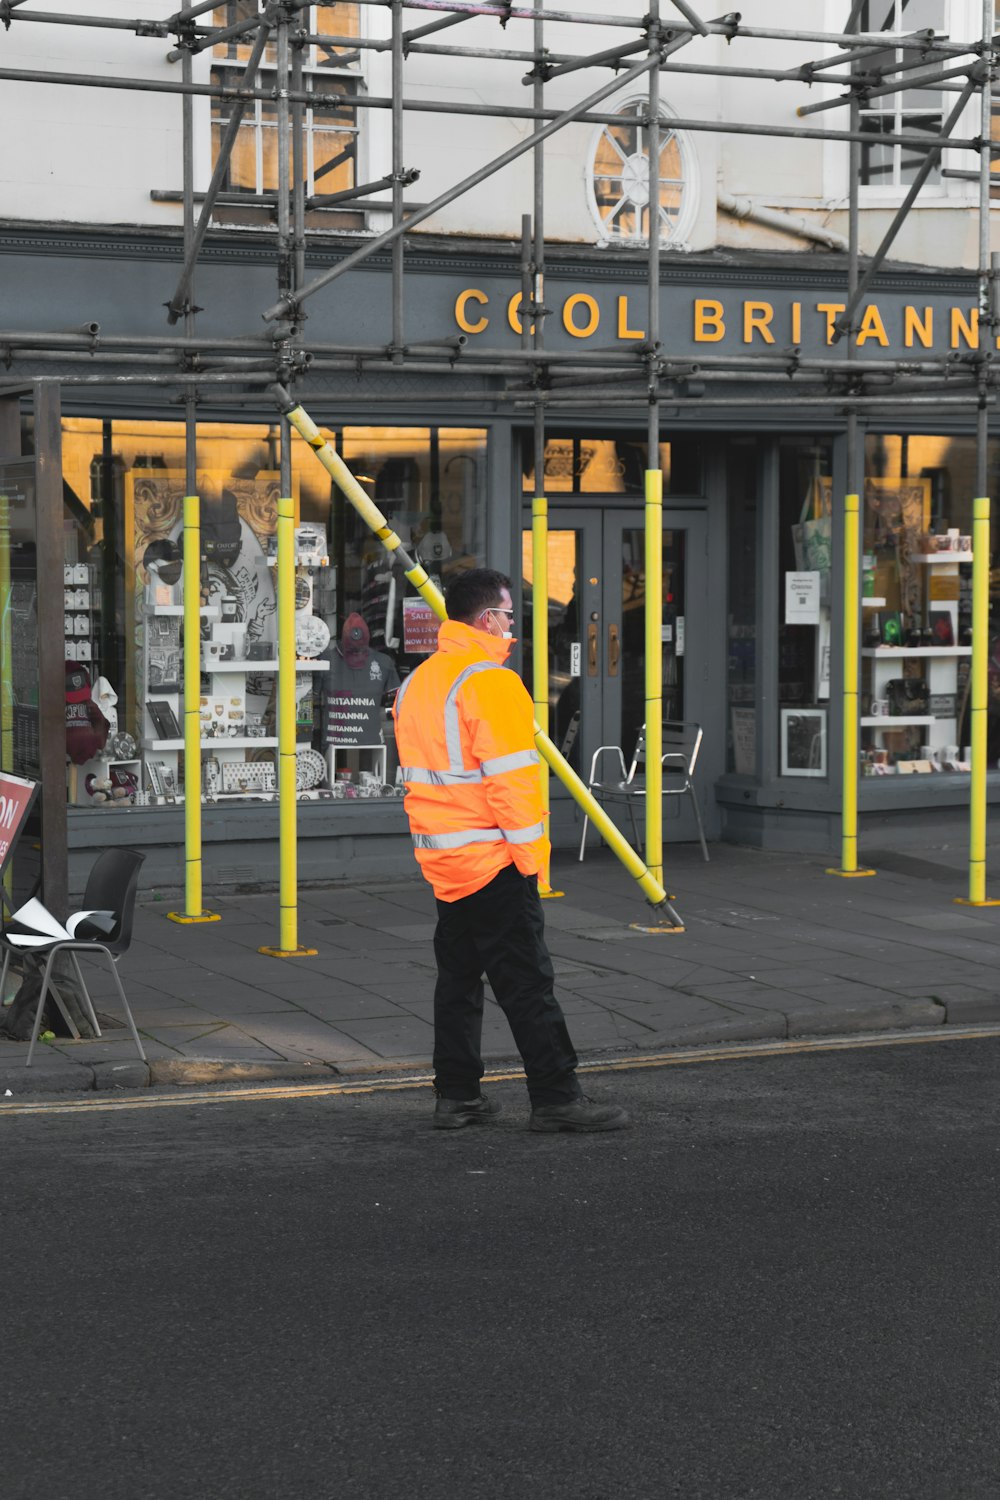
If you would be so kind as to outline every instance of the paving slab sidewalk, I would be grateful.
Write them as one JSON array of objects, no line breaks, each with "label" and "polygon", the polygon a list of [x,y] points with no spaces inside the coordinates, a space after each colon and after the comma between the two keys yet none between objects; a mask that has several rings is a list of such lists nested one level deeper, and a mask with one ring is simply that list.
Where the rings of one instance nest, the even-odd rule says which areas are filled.
[{"label": "paving slab sidewalk", "polygon": [[[635,1055],[690,1045],[1000,1022],[1000,909],[955,906],[964,884],[959,844],[911,859],[892,851],[875,879],[842,880],[825,873],[829,859],[716,845],[706,865],[696,845],[669,850],[669,883],[685,932],[658,936],[635,931],[651,914],[629,877],[609,854],[599,850],[580,865],[568,854],[555,857],[552,880],[565,896],[546,902],[547,931],[560,995],[580,1057]],[[207,926],[181,926],[165,919],[175,900],[143,900],[137,909],[135,939],[120,968],[148,1056],[143,1065],[123,1028],[109,1029],[101,1040],[55,1042],[38,1049],[32,1070],[25,1069],[26,1044],[0,1041],[0,1097],[160,1085],[333,1077],[429,1067],[432,1050],[434,901],[416,874],[412,880],[303,890],[299,916],[299,942],[319,950],[315,957],[281,960],[258,954],[259,945],[277,942],[277,898],[274,894],[228,895],[210,903],[223,920]],[[490,996],[484,1022],[484,1057],[492,1065],[517,1061],[506,1021]],[[117,999],[96,963],[93,990],[100,1009],[114,1017]]]}]

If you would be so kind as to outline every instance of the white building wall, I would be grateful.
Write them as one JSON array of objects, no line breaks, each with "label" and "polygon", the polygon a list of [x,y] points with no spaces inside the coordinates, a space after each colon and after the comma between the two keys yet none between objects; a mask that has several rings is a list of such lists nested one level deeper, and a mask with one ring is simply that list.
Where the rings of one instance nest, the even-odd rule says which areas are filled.
[{"label": "white building wall", "polygon": [[[181,206],[152,202],[151,189],[181,189],[181,101],[177,95],[6,82],[0,90],[0,190],[4,219],[106,225],[179,226]],[[696,210],[681,248],[697,251],[713,247],[791,250],[811,248],[808,239],[715,212],[718,189],[761,208],[787,212],[816,226],[846,235],[847,146],[745,134],[737,130],[689,133]],[[0,66],[179,82],[181,65],[165,61],[172,43],[123,31],[30,22],[14,13],[9,31],[0,30]],[[800,121],[796,108],[835,91],[828,86],[713,77],[668,69],[661,75],[664,106],[679,117],[816,129],[823,123],[847,128],[846,108]],[[490,117],[406,112],[405,166],[420,168],[421,180],[407,191],[407,200],[426,203],[530,134],[531,123]],[[939,266],[973,266],[976,261],[975,185],[952,181],[925,192],[893,247],[892,258]],[[407,97],[474,104],[531,104],[526,62],[411,54],[405,69]],[[599,237],[588,206],[587,180],[595,126],[571,124],[546,145],[546,234],[550,239],[586,245]],[[516,239],[533,199],[530,152],[423,224],[423,231]],[[835,49],[821,40],[786,43],[696,38],[676,55],[676,64],[790,69]],[[743,25],[824,29],[843,24],[847,0],[806,0],[776,8],[772,0],[742,0]],[[433,37],[444,46],[530,50],[533,25],[513,18],[504,29],[494,18],[472,18]],[[616,45],[630,35],[621,28],[548,23],[545,40],[552,51],[580,54]],[[361,176],[377,177],[389,169],[389,111],[362,111]],[[613,77],[608,67],[572,73],[547,85],[544,99],[549,107],[569,107]],[[169,7],[160,0],[77,0],[71,12],[144,20],[162,19]],[[862,249],[875,249],[902,195],[862,190]],[[210,110],[207,98],[195,102],[197,183],[206,187],[211,171]],[[365,55],[364,72],[372,94],[389,93],[389,56]],[[971,0],[953,0],[953,37],[965,34],[979,8]],[[386,34],[387,14],[375,8],[362,8],[370,34]],[[69,0],[32,0],[30,12],[67,11]],[[608,14],[608,0],[573,0],[577,10]],[[624,87],[601,110],[645,91],[643,81]],[[207,81],[212,60],[207,52],[195,59],[195,80]],[[975,167],[973,153],[951,151],[945,164]],[[978,134],[976,108],[971,106],[964,133]],[[426,18],[409,12],[413,28]],[[664,20],[675,14],[664,0]],[[623,0],[638,15],[636,0]]]}]

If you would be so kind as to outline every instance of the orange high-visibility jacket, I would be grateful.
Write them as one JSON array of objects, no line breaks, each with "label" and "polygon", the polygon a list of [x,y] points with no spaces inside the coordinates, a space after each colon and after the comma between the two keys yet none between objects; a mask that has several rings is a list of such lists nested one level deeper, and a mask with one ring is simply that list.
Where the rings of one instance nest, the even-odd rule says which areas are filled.
[{"label": "orange high-visibility jacket", "polygon": [[405,804],[418,863],[438,898],[451,903],[484,887],[510,862],[525,876],[543,870],[550,848],[546,834],[538,755],[534,747],[533,702],[518,676],[503,665],[512,644],[459,622],[446,620],[440,628],[437,650],[404,681],[394,704],[397,748],[406,789]]}]

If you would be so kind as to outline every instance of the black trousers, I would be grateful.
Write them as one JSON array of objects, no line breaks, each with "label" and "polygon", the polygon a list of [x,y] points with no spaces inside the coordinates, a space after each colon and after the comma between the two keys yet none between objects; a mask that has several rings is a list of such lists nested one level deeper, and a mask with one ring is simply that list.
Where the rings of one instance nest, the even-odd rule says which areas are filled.
[{"label": "black trousers", "polygon": [[544,917],[535,877],[523,877],[512,864],[500,872],[486,887],[453,903],[438,901],[438,921],[434,941],[438,972],[434,1009],[435,1035],[434,1059],[436,1091],[445,1098],[466,1099],[477,1097],[484,1070],[481,1047],[485,973],[506,1016],[524,1064],[530,1098],[534,1104],[565,1102],[580,1095],[575,1073],[577,1058],[553,988],[554,970],[544,938]]}]

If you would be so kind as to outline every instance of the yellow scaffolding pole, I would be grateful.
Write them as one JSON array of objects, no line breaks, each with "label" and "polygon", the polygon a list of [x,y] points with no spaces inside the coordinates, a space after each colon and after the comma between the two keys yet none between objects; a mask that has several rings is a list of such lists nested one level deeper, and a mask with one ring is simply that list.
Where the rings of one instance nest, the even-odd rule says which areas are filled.
[{"label": "yellow scaffolding pole", "polygon": [[317,950],[298,946],[296,735],[295,677],[296,673],[294,500],[290,498],[278,499],[277,538],[278,696],[279,886],[279,947],[263,946],[258,951],[273,957],[294,957],[315,956]]},{"label": "yellow scaffolding pole", "polygon": [[858,822],[860,636],[860,526],[859,495],[850,493],[844,499],[843,621],[842,762],[841,867],[828,869],[827,873],[847,878],[858,878],[876,875],[876,870],[858,867],[857,852]]},{"label": "yellow scaffolding pole", "polygon": [[[397,555],[403,564],[404,575],[441,619],[447,618],[443,597],[418,561],[410,558],[384,516],[302,406],[294,402],[282,387],[276,385],[272,390],[289,422],[309,445],[346,498],[388,551]],[[649,903],[669,916],[671,925],[651,930],[682,933],[683,926],[663,888],[566,761],[541,727],[535,723],[535,743],[540,754],[591,820],[605,841],[635,880]]]},{"label": "yellow scaffolding pole", "polygon": [[187,495],[183,501],[183,600],[184,616],[183,693],[183,726],[185,773],[185,907],[183,912],[167,913],[169,920],[186,925],[218,921],[221,917],[203,909],[202,818],[200,714],[200,642],[201,574],[200,497]]},{"label": "yellow scaffolding pole", "polygon": [[[548,506],[546,497],[536,496],[532,502],[532,623],[533,645],[532,669],[535,722],[546,735],[549,728],[549,667]],[[560,897],[563,893],[552,889],[550,862],[548,858],[539,878],[539,894],[548,899]],[[542,759],[540,769],[543,806],[547,818],[550,811],[549,765]]]},{"label": "yellow scaffolding pole", "polygon": [[978,906],[1000,905],[1000,901],[986,898],[987,757],[989,625],[990,504],[988,496],[973,500],[972,612],[971,707],[970,739],[972,754],[970,785],[969,897],[957,899],[959,904]]},{"label": "yellow scaffolding pole", "polygon": [[663,878],[662,725],[662,657],[663,576],[662,471],[657,469],[645,472],[645,731],[646,763],[645,854],[650,873],[661,882]]}]

